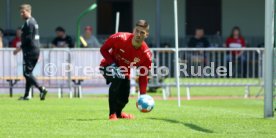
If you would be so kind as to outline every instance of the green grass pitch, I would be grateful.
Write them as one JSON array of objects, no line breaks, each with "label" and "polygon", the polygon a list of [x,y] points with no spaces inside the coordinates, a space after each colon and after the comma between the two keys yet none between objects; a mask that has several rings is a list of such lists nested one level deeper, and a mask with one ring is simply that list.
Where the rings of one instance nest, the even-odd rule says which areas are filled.
[{"label": "green grass pitch", "polygon": [[90,137],[118,137],[122,138],[143,137],[145,138],[172,137],[178,138],[183,137],[191,138],[190,137],[247,137],[253,138],[276,137],[276,121],[274,118],[270,119],[263,119],[263,100],[251,99],[235,99],[213,100],[200,100],[182,101],[182,108],[177,108],[177,101],[171,100],[166,101],[155,99],[155,107],[153,111],[149,113],[140,113],[135,106],[135,98],[131,98],[130,102],[125,109],[126,112],[135,114],[136,119],[132,120],[128,120],[108,121],[108,108],[107,97],[103,97],[93,98],[91,95],[81,99],[71,99],[65,98],[61,99],[51,96],[43,102],[39,101],[37,96],[30,101],[19,101],[15,98],[8,98],[8,95],[0,95],[0,137],[7,138],[12,137],[25,138],[64,137]]}]

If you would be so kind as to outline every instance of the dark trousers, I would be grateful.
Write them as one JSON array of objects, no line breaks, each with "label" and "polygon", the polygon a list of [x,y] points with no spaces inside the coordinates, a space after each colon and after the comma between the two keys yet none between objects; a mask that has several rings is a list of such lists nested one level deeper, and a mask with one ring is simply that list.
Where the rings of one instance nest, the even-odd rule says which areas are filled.
[{"label": "dark trousers", "polygon": [[130,92],[130,80],[126,79],[114,79],[111,84],[109,90],[109,104],[110,114],[112,114],[116,113],[119,118],[123,109],[128,102],[128,100]]},{"label": "dark trousers", "polygon": [[23,74],[26,80],[25,91],[24,97],[28,97],[30,89],[33,85],[39,89],[41,92],[41,88],[36,79],[33,75],[33,73],[32,73],[34,68],[37,63],[39,56],[39,50],[33,50],[35,51],[27,52],[23,53],[23,62],[24,60],[23,67]]}]

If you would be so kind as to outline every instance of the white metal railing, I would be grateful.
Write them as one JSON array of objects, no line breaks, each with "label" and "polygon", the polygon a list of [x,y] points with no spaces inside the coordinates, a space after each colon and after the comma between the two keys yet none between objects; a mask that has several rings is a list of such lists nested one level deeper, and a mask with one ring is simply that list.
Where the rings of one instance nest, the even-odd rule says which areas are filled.
[{"label": "white metal railing", "polygon": [[[264,48],[179,48],[179,62],[183,65],[187,66],[186,74],[182,71],[180,74],[180,83],[181,87],[186,87],[188,88],[196,86],[202,87],[209,86],[227,86],[231,87],[234,86],[247,88],[253,86],[263,86],[262,76],[263,78],[263,62]],[[85,48],[81,49],[78,48],[74,49],[41,49],[40,58],[34,71],[34,75],[45,79],[39,79],[39,82],[42,83],[48,87],[53,87],[57,88],[62,87],[72,87],[76,85],[80,85],[85,87],[92,86],[106,86],[105,81],[101,75],[99,75],[98,66],[102,58],[98,48]],[[176,51],[174,48],[152,48],[153,60],[154,64],[159,68],[162,66],[166,66],[169,70],[169,74],[165,76],[159,74],[152,76],[149,82],[149,88],[163,88],[164,93],[168,93],[170,87],[176,87],[174,79],[175,77],[175,59],[174,55]],[[5,78],[10,77],[22,77],[22,54],[15,56],[12,54],[13,49],[5,48],[0,50],[0,79],[0,87],[5,88],[11,87]],[[209,75],[204,75],[204,70],[200,70],[199,66],[203,69],[204,67],[213,65],[215,69],[219,67],[225,67],[229,74],[225,76],[220,76],[219,74]],[[24,79],[13,86],[16,87],[24,87]],[[88,75],[81,71],[87,70],[86,66],[91,70],[92,74]],[[55,70],[54,74],[47,74],[47,67],[49,72]],[[229,65],[230,61],[232,66],[231,73]],[[75,81],[83,81],[81,82],[71,82],[75,77]],[[71,70],[64,72],[64,69],[69,69]],[[237,53],[241,55],[236,58]],[[56,67],[49,66],[49,64],[53,65]],[[198,73],[201,75],[193,75]],[[45,77],[49,77],[49,79],[45,78]],[[76,79],[77,77],[81,79]]]}]

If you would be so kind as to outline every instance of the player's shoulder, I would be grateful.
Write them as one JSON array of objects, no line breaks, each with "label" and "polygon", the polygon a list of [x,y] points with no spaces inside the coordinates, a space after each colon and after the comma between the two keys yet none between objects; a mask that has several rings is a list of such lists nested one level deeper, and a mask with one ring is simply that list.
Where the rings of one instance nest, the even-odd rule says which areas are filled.
[{"label": "player's shoulder", "polygon": [[37,29],[38,29],[38,25],[36,21],[32,16],[31,18],[29,18],[27,22],[28,26],[32,26],[36,28]]},{"label": "player's shoulder", "polygon": [[116,33],[110,36],[110,39],[123,40],[128,40],[128,39],[131,35],[131,33],[123,32],[120,32]]},{"label": "player's shoulder", "polygon": [[148,46],[146,42],[143,42],[141,48],[141,49],[144,53],[149,52],[151,52],[149,47]]},{"label": "player's shoulder", "polygon": [[146,43],[144,42],[143,41],[141,49],[143,53],[144,56],[145,54],[145,58],[149,60],[151,60],[152,56],[152,53],[150,49]]},{"label": "player's shoulder", "polygon": [[37,23],[34,17],[30,17],[32,18],[29,18],[29,22],[28,20],[29,24],[33,24],[33,25],[37,24]]}]

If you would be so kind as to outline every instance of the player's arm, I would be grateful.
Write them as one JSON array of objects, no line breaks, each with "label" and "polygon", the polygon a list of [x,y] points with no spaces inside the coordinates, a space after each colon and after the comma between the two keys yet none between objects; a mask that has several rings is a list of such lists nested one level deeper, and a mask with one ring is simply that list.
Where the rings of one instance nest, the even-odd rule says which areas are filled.
[{"label": "player's arm", "polygon": [[96,37],[93,37],[95,46],[93,46],[99,48],[101,45]]},{"label": "player's arm", "polygon": [[15,55],[21,51],[21,47],[16,47],[16,48],[13,52],[14,56]]},{"label": "player's arm", "polygon": [[141,64],[142,68],[140,68],[139,84],[140,92],[141,96],[142,94],[146,94],[147,91],[146,91],[148,83],[148,76],[149,72],[151,69],[151,63],[152,65],[151,57],[151,53],[149,52],[148,51],[147,56],[146,61],[145,61]]},{"label": "player's arm", "polygon": [[70,48],[74,48],[74,43],[71,37],[69,36],[68,35],[68,41],[67,39],[68,43],[67,41],[68,44],[69,49]]},{"label": "player's arm", "polygon": [[34,23],[30,21],[28,25],[27,30],[25,35],[27,36],[25,37],[26,41],[25,39],[26,45],[32,45],[32,42],[34,38],[35,34],[34,35],[35,31],[35,24]]},{"label": "player's arm", "polygon": [[225,47],[229,47],[230,43],[231,43],[230,38],[228,38],[225,43]]},{"label": "player's arm", "polygon": [[114,47],[114,44],[117,38],[115,35],[117,34],[113,35],[107,39],[105,43],[104,43],[100,49],[100,51],[102,55],[108,64],[109,65],[113,63],[114,62],[114,58],[113,60],[112,56],[109,51],[111,49]]},{"label": "player's arm", "polygon": [[56,48],[57,46],[57,38],[53,38],[55,39],[51,42],[51,48]]},{"label": "player's arm", "polygon": [[[245,40],[243,39],[241,39],[241,42],[242,48],[245,48],[246,46]],[[240,51],[236,57],[240,57],[244,52],[245,51]]]}]

